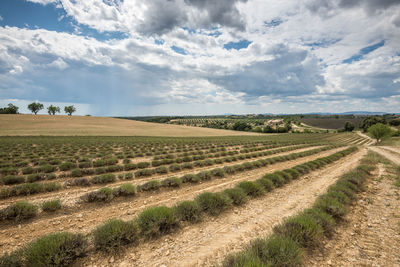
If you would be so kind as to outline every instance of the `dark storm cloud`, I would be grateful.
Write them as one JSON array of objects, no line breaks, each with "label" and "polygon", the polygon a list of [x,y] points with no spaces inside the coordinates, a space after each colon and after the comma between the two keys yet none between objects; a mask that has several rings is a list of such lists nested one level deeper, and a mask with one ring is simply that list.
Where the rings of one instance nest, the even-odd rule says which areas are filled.
[{"label": "dark storm cloud", "polygon": [[240,16],[239,12],[236,7],[237,2],[247,2],[247,0],[217,0],[219,1],[211,0],[185,0],[185,4],[186,3],[199,9],[206,12],[208,14],[204,19],[204,23],[210,25],[217,24],[234,28],[241,30],[245,30],[245,23]]},{"label": "dark storm cloud", "polygon": [[380,10],[389,8],[389,7],[400,4],[400,0],[312,0],[307,3],[308,9],[314,13],[318,13],[320,15],[326,15],[330,12],[336,9],[341,8],[347,8],[362,7],[366,9],[369,13],[373,13]]},{"label": "dark storm cloud", "polygon": [[[145,34],[162,34],[172,30],[176,27],[183,27],[188,25],[192,25],[196,27],[209,28],[215,25],[225,26],[235,28],[239,30],[245,30],[245,22],[235,5],[239,2],[245,2],[248,0],[221,0],[217,1],[211,0],[185,0],[184,2],[172,0],[154,0],[147,2],[147,10],[142,24],[138,28],[139,31]],[[195,16],[191,16],[190,13],[195,14]]]},{"label": "dark storm cloud", "polygon": [[230,91],[239,92],[244,92],[250,98],[262,96],[294,96],[310,94],[316,91],[316,86],[325,84],[316,59],[308,58],[308,52],[304,50],[298,50],[292,51],[287,47],[283,45],[277,45],[275,48],[271,49],[270,53],[274,55],[274,59],[266,61],[253,63],[241,69],[234,73],[210,79],[213,82],[221,86]]}]

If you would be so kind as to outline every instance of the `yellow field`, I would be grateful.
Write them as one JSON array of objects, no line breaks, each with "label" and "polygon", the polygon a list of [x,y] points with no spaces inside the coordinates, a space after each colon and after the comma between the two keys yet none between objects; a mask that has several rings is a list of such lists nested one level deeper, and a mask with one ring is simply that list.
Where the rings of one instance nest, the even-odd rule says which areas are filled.
[{"label": "yellow field", "polygon": [[57,116],[43,115],[27,115],[19,114],[15,115],[7,114],[0,114],[0,136],[29,136],[42,135],[65,136],[159,136],[186,136],[190,137],[201,136],[217,136],[258,135],[253,133],[214,129],[174,125],[153,123],[144,122],[129,120],[104,117],[72,116],[56,115]]}]

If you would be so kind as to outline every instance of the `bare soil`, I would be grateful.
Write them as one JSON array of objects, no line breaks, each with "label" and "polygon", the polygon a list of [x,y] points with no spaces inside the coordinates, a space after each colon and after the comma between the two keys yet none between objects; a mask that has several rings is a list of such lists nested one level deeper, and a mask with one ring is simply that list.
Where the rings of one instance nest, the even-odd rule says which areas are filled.
[{"label": "bare soil", "polygon": [[384,166],[379,165],[379,174],[368,183],[366,192],[361,195],[357,203],[345,219],[345,222],[337,231],[332,240],[326,240],[323,248],[317,257],[311,256],[305,261],[305,266],[400,266],[400,197],[399,199],[400,188],[393,186],[393,179],[385,175]]},{"label": "bare soil", "polygon": [[213,266],[221,261],[229,253],[241,250],[250,240],[269,234],[274,226],[283,221],[286,217],[291,216],[312,205],[317,197],[325,192],[329,186],[335,182],[340,175],[357,166],[361,157],[367,153],[365,148],[342,159],[337,162],[322,169],[313,172],[305,176],[269,193],[265,196],[254,200],[250,200],[246,205],[236,208],[217,217],[208,217],[201,223],[193,225],[187,225],[181,230],[175,233],[164,236],[159,239],[143,243],[135,247],[128,248],[123,252],[117,255],[107,255],[95,252],[85,258],[78,261],[74,266],[209,266]]}]

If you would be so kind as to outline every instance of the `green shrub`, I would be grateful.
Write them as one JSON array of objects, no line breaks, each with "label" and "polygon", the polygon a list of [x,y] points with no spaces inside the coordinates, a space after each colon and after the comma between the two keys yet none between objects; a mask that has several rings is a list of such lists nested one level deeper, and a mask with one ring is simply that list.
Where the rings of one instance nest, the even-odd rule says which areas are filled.
[{"label": "green shrub", "polygon": [[39,183],[27,183],[23,184],[14,186],[10,189],[10,196],[28,195],[33,194],[39,193],[44,191],[44,189],[43,184]]},{"label": "green shrub", "polygon": [[51,200],[43,202],[41,206],[42,206],[42,210],[48,212],[53,212],[57,210],[61,209],[62,205],[61,206],[61,201],[58,199],[54,199],[56,200]]},{"label": "green shrub", "polygon": [[111,183],[116,181],[116,176],[113,174],[102,174],[102,175],[92,178],[91,182],[95,184],[102,184]]},{"label": "green shrub", "polygon": [[63,162],[63,163],[59,165],[60,172],[61,171],[65,171],[70,170],[74,168],[76,168],[76,164],[72,162]]},{"label": "green shrub", "polygon": [[196,174],[202,181],[206,180],[210,180],[211,178],[211,173],[208,171],[203,171],[201,172],[200,172]]},{"label": "green shrub", "polygon": [[150,163],[148,162],[139,162],[138,164],[137,162],[137,167],[141,169],[147,168],[150,167]]},{"label": "green shrub", "polygon": [[286,169],[282,171],[285,173],[286,173],[291,176],[292,179],[296,179],[302,175],[296,170],[294,169]]},{"label": "green shrub", "polygon": [[262,189],[263,187],[264,191],[269,192],[273,190],[274,189],[274,185],[272,181],[270,179],[264,178],[260,178],[255,181],[255,182],[262,186]]},{"label": "green shrub", "polygon": [[196,222],[200,221],[202,218],[202,211],[200,207],[197,202],[193,201],[183,201],[178,204],[174,209],[176,214],[178,218],[179,219],[183,221]]},{"label": "green shrub", "polygon": [[265,264],[260,258],[249,250],[244,250],[243,252],[235,253],[237,254],[232,254],[228,255],[222,263],[222,267],[270,267],[270,265]]},{"label": "green shrub", "polygon": [[181,170],[181,166],[178,164],[171,164],[169,167],[169,171],[174,172],[180,171]]},{"label": "green shrub", "polygon": [[124,170],[127,171],[137,169],[137,165],[132,163],[129,163],[124,165]]},{"label": "green shrub", "polygon": [[182,179],[177,177],[171,177],[167,178],[163,180],[162,179],[161,185],[164,187],[180,187],[182,183]]},{"label": "green shrub", "polygon": [[225,210],[232,204],[232,200],[226,195],[222,193],[216,193],[206,192],[199,195],[195,198],[195,200],[200,206],[202,210],[212,215],[218,215]]},{"label": "green shrub", "polygon": [[161,186],[161,184],[159,180],[153,180],[149,181],[139,186],[139,187],[141,191],[145,191],[158,190]]},{"label": "green shrub", "polygon": [[221,178],[225,177],[225,173],[223,169],[221,168],[218,168],[211,170],[211,176]]},{"label": "green shrub", "polygon": [[111,201],[114,197],[113,192],[114,191],[110,188],[105,187],[100,189],[99,190],[87,193],[81,197],[85,202],[107,202]]},{"label": "green shrub", "polygon": [[117,195],[122,196],[132,196],[136,195],[137,191],[137,187],[135,185],[127,183],[120,186],[117,190]]},{"label": "green shrub", "polygon": [[91,184],[90,180],[87,178],[78,178],[76,179],[75,179],[67,181],[67,185],[72,186],[90,186]]},{"label": "green shrub", "polygon": [[279,187],[283,185],[284,185],[285,181],[282,177],[274,173],[270,173],[272,174],[267,174],[263,176],[263,178],[271,180],[275,187]]},{"label": "green shrub", "polygon": [[81,177],[83,175],[81,169],[77,168],[73,169],[72,168],[70,175],[70,176],[75,177]]},{"label": "green shrub", "polygon": [[278,235],[284,238],[289,238],[294,241],[298,243],[300,246],[309,248],[316,247],[319,243],[323,235],[323,230],[321,225],[312,217],[305,214],[301,214],[293,217],[288,218],[283,224],[278,226],[274,228],[274,232]]},{"label": "green shrub", "polygon": [[36,174],[31,174],[27,176],[27,182],[32,183],[37,181],[44,180],[44,176],[43,178],[42,174],[34,173]]},{"label": "green shrub", "polygon": [[96,175],[97,174],[102,174],[106,173],[106,169],[102,167],[98,167],[100,168],[95,168],[94,170]]},{"label": "green shrub", "polygon": [[37,214],[38,207],[26,201],[19,201],[15,203],[0,211],[0,217],[4,220],[10,220],[21,221],[29,219],[35,217]]},{"label": "green shrub", "polygon": [[335,220],[339,220],[343,218],[344,216],[348,211],[347,207],[343,204],[339,202],[336,198],[328,197],[324,196],[324,195],[317,199],[317,200],[314,205],[314,207],[323,211],[331,215]]},{"label": "green shrub", "polygon": [[284,181],[284,183],[289,183],[292,179],[291,175],[286,172],[282,171],[275,171],[273,174],[277,175],[282,177]]},{"label": "green shrub", "polygon": [[139,233],[137,224],[134,222],[125,222],[121,220],[117,219],[111,219],[105,223],[95,229],[93,233],[94,239],[94,243],[97,250],[101,250],[111,252],[118,250],[123,245],[134,243],[138,240]]},{"label": "green shrub", "polygon": [[0,267],[22,267],[23,265],[23,252],[22,250],[18,250],[11,253],[7,253],[7,251],[0,259]]},{"label": "green shrub", "polygon": [[155,170],[156,173],[160,174],[164,174],[168,173],[168,171],[167,167],[163,166],[159,167],[158,166]]},{"label": "green shrub", "polygon": [[171,231],[179,225],[178,221],[174,213],[173,209],[164,206],[155,207],[149,208],[140,213],[138,217],[138,225],[141,232],[144,236],[151,237],[155,237],[167,233]]},{"label": "green shrub", "polygon": [[2,178],[2,183],[6,185],[18,184],[23,183],[25,182],[25,178],[22,176],[9,175]]},{"label": "green shrub", "polygon": [[54,171],[55,169],[55,167],[49,164],[44,164],[46,165],[39,166],[39,171],[45,173],[49,173]]},{"label": "green shrub", "polygon": [[232,201],[233,204],[236,205],[241,205],[247,202],[248,199],[246,194],[243,190],[243,189],[237,187],[235,188],[229,188],[224,190],[223,193],[227,195]]},{"label": "green shrub", "polygon": [[150,176],[154,174],[154,171],[151,169],[142,169],[135,172],[135,177],[146,177]]},{"label": "green shrub", "polygon": [[288,238],[284,238],[276,235],[272,235],[267,239],[257,239],[251,242],[249,250],[251,251],[251,253],[258,256],[258,258],[262,259],[266,266],[289,266],[293,267],[302,265],[301,256],[301,250],[298,244],[292,240]]},{"label": "green shrub", "polygon": [[83,235],[79,234],[74,234],[65,232],[46,235],[36,240],[29,244],[25,252],[26,266],[63,266],[69,266],[79,257],[84,256],[86,250],[87,242]]},{"label": "green shrub", "polygon": [[50,182],[48,183],[44,183],[43,186],[43,191],[46,192],[51,192],[60,190],[62,187],[62,185],[60,183],[56,182]]},{"label": "green shrub", "polygon": [[303,214],[310,216],[320,225],[322,226],[324,233],[327,237],[331,237],[333,233],[334,228],[336,224],[336,223],[332,216],[325,212],[319,209],[315,208],[311,208],[304,211],[303,210]]},{"label": "green shrub", "polygon": [[256,183],[257,182],[255,182],[245,181],[241,182],[236,186],[242,189],[246,195],[254,197],[257,197],[263,195],[265,192],[260,184]]},{"label": "green shrub", "polygon": [[192,174],[185,174],[182,178],[182,182],[185,183],[189,183],[187,182],[193,183],[197,183],[201,181],[199,180],[201,180],[199,176]]},{"label": "green shrub", "polygon": [[22,168],[22,173],[25,174],[31,174],[37,171],[37,169],[35,169],[32,167],[29,166],[27,167]]}]

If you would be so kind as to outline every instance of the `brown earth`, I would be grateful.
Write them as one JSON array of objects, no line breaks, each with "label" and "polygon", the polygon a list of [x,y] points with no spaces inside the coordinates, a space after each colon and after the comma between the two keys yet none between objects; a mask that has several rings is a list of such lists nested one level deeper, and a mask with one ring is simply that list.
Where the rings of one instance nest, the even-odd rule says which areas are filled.
[{"label": "brown earth", "polygon": [[[234,209],[214,218],[207,217],[201,224],[187,225],[181,230],[173,234],[164,236],[159,239],[143,243],[135,247],[130,247],[118,255],[110,255],[94,252],[88,257],[78,261],[74,266],[209,266],[213,266],[222,260],[228,253],[240,250],[252,239],[269,234],[274,226],[280,223],[286,217],[291,216],[312,205],[317,197],[325,192],[329,186],[335,182],[341,174],[345,173],[357,166],[361,157],[367,153],[364,148],[359,151],[342,159],[335,163],[307,175],[269,193],[265,196],[255,200],[251,200],[245,205]],[[171,201],[169,205],[175,202]]]},{"label": "brown earth", "polygon": [[74,116],[58,115],[54,116],[46,115],[0,114],[0,136],[35,136],[40,135],[63,136],[166,136],[175,137],[179,136],[183,137],[226,136],[261,135],[256,133],[215,129],[185,126],[144,122],[131,120],[106,117],[78,116]]},{"label": "brown earth", "polygon": [[389,176],[385,175],[384,166],[379,165],[379,174],[368,183],[366,192],[362,193],[357,203],[345,219],[345,223],[338,229],[332,240],[326,240],[320,254],[316,257],[311,256],[306,261],[304,266],[400,266],[400,196],[399,198],[400,189],[393,185],[394,180]]},{"label": "brown earth", "polygon": [[[20,224],[8,223],[0,226],[0,247],[2,251],[11,251],[20,247],[34,239],[41,236],[52,232],[59,231],[82,232],[87,233],[106,220],[117,217],[125,220],[129,220],[135,217],[139,212],[148,207],[156,205],[163,205],[172,206],[178,202],[185,200],[190,200],[199,194],[205,191],[216,192],[233,186],[238,182],[244,180],[254,180],[261,177],[263,174],[292,167],[299,164],[332,154],[345,148],[338,148],[332,150],[326,151],[309,156],[290,161],[274,164],[261,168],[226,177],[222,179],[214,179],[210,181],[197,184],[184,185],[180,189],[168,190],[161,190],[157,192],[150,192],[141,194],[131,199],[122,199],[109,203],[87,204],[86,208],[82,209],[66,209],[51,216],[43,216],[30,222]],[[64,192],[66,198],[74,196],[69,192]]]}]

